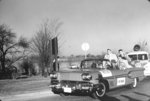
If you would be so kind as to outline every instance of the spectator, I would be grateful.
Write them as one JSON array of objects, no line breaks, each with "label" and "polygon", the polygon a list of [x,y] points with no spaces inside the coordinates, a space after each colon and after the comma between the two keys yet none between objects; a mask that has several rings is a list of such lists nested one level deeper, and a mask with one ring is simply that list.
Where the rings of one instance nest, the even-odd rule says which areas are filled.
[{"label": "spectator", "polygon": [[118,54],[118,61],[119,59],[118,64],[120,69],[122,69],[131,68],[131,67],[128,62],[128,58],[129,59],[123,51],[124,50],[120,49],[118,51],[119,56]]},{"label": "spectator", "polygon": [[[110,64],[113,68],[117,68],[117,65],[118,59],[116,55],[112,53],[111,49],[107,49],[107,53],[104,57],[104,59],[108,59]],[[106,62],[104,62],[104,65],[106,65]]]},{"label": "spectator", "polygon": [[[55,59],[53,60],[53,69],[52,69],[53,71],[59,71],[59,62],[58,61],[56,62],[56,60]],[[56,63],[58,64],[56,65]],[[57,66],[57,67],[56,67]]]},{"label": "spectator", "polygon": [[119,49],[118,52],[119,55],[117,56],[124,60],[128,60],[128,58],[125,53],[124,53],[122,49]]}]

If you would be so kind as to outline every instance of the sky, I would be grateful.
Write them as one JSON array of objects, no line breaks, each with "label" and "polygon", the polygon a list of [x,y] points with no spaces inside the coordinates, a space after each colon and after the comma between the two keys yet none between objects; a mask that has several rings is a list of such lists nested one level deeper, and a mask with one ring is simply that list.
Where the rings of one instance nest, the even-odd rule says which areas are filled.
[{"label": "sky", "polygon": [[59,45],[61,45],[60,51],[60,55],[72,55],[70,54],[78,55],[82,55],[85,53],[81,48],[82,43],[86,42],[89,43],[90,47],[87,53],[93,54],[97,55],[104,51],[105,51],[109,48],[115,50],[122,49],[126,51],[131,51],[134,45],[140,41],[146,40],[149,46],[150,42],[150,2],[147,0],[2,0],[0,3],[0,24],[4,23],[10,26],[17,35],[18,37],[22,36],[28,38],[26,39],[31,39],[38,29],[40,24],[46,19],[50,19],[59,18],[63,23],[61,30],[62,41],[59,42]]}]

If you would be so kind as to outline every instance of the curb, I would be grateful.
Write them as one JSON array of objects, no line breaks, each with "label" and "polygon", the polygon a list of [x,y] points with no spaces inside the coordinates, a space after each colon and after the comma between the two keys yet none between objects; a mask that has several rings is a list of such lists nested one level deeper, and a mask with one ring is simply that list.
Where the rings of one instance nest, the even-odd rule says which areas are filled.
[{"label": "curb", "polygon": [[39,98],[53,96],[54,95],[50,90],[46,90],[44,91],[39,91],[30,93],[20,94],[14,95],[3,97],[0,98],[0,101],[20,101],[32,99],[38,99]]}]

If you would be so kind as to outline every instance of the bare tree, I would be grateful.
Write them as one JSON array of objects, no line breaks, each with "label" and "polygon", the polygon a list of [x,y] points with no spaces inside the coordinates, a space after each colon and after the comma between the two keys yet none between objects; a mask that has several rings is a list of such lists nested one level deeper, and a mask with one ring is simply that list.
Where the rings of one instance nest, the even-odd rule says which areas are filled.
[{"label": "bare tree", "polygon": [[28,44],[26,40],[25,42],[25,39],[21,38],[18,42],[14,39],[16,39],[16,34],[12,32],[12,31],[7,25],[3,24],[1,25],[0,26],[0,60],[3,73],[4,71],[5,73],[5,68],[10,67],[11,67],[12,64],[21,59],[24,55],[25,51],[22,51],[27,48],[28,48]]},{"label": "bare tree", "polygon": [[148,51],[148,45],[146,40],[142,41],[139,41],[138,43],[140,46],[140,50],[143,51]]},{"label": "bare tree", "polygon": [[32,40],[32,48],[35,54],[36,53],[39,57],[39,62],[41,66],[40,66],[42,70],[42,74],[43,76],[46,72],[47,75],[48,71],[48,66],[49,68],[51,64],[49,63],[52,63],[52,59],[53,59],[51,52],[51,39],[57,36],[57,38],[60,34],[61,33],[60,28],[62,24],[63,23],[58,20],[60,19],[54,19],[50,21],[48,19],[42,23],[39,29],[35,35],[34,36]]}]

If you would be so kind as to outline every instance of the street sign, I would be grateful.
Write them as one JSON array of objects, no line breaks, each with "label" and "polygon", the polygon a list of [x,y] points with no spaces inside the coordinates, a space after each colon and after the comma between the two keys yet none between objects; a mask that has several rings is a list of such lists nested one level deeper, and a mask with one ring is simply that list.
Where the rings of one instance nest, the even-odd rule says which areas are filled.
[{"label": "street sign", "polygon": [[90,47],[88,43],[83,43],[81,47],[83,51],[88,51]]},{"label": "street sign", "polygon": [[90,47],[88,43],[86,42],[84,43],[83,43],[81,47],[82,49],[85,53],[85,58],[86,60],[86,55],[88,50],[89,50]]}]

